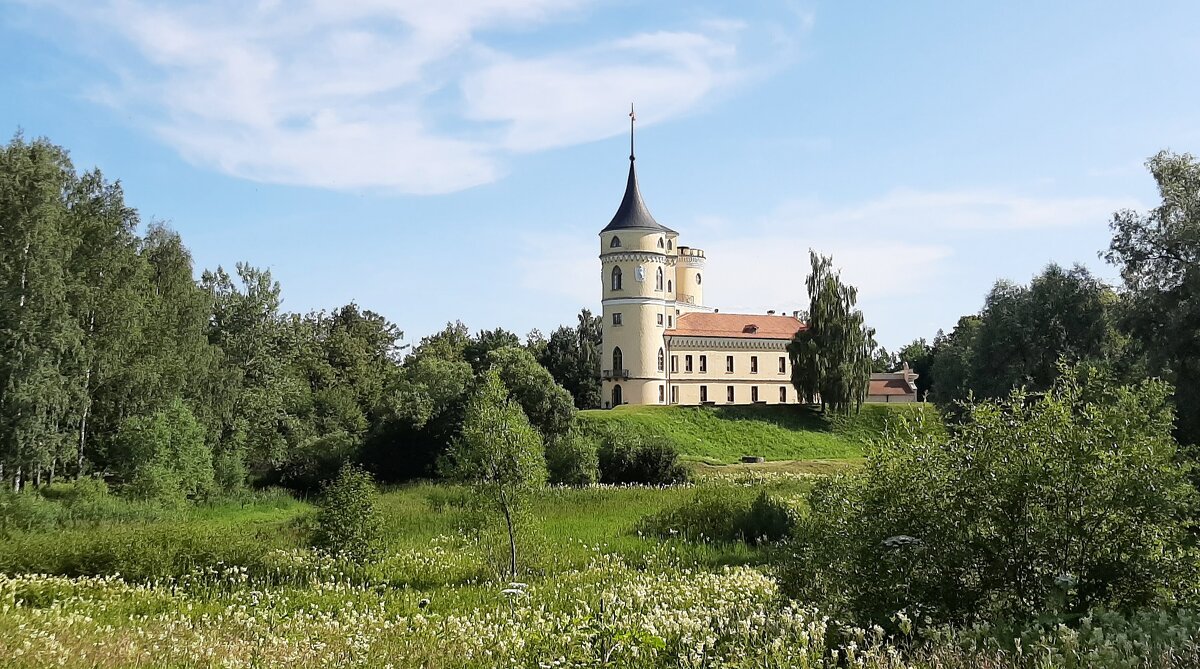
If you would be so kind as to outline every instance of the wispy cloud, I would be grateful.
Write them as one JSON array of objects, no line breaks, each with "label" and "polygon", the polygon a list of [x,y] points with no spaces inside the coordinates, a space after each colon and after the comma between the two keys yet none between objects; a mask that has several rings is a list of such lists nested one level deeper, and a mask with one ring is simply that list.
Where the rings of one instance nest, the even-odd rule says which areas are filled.
[{"label": "wispy cloud", "polygon": [[451,192],[497,179],[509,155],[601,139],[623,131],[620,109],[632,99],[643,103],[649,123],[677,116],[739,81],[751,70],[739,60],[739,46],[748,38],[746,25],[713,19],[686,26],[656,27],[618,37],[589,38],[584,31],[568,45],[530,51],[526,39],[521,54],[506,50],[495,35],[579,28],[589,0],[464,0],[451,3],[391,2],[384,0],[311,0],[299,4],[278,2],[162,3],[145,0],[109,0],[87,8],[61,6],[59,11],[77,20],[93,53],[114,75],[94,94],[96,99],[118,106],[191,161],[240,177],[268,182],[348,189],[382,188],[411,193]]},{"label": "wispy cloud", "polygon": [[[1015,230],[1093,225],[1108,218],[1115,209],[1140,206],[1134,199],[1100,197],[1045,197],[988,191],[935,191],[897,190],[867,201],[836,206],[810,202],[788,202],[757,221],[745,221],[735,227],[719,225],[720,218],[704,218],[695,225],[675,225],[687,238],[681,241],[704,248],[709,258],[706,303],[730,312],[758,312],[769,308],[784,311],[807,308],[803,285],[809,269],[807,249],[832,256],[847,281],[858,287],[861,303],[910,300],[940,292],[953,256],[985,243],[989,235],[1006,235]],[[525,256],[518,261],[525,289],[574,298],[587,305],[599,301],[599,275],[594,240],[563,237],[525,245]],[[994,276],[968,277],[990,283]]]}]

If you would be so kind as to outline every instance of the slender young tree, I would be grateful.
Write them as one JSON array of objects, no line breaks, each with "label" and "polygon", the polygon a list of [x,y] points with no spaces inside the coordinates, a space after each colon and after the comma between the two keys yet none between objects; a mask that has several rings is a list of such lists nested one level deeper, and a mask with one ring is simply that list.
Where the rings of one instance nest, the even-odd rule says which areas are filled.
[{"label": "slender young tree", "polygon": [[454,476],[473,484],[479,502],[492,509],[502,517],[509,540],[509,576],[515,579],[518,568],[517,541],[518,518],[529,492],[546,482],[546,466],[541,437],[530,424],[518,403],[511,399],[496,370],[486,370],[482,376],[468,404],[461,437],[452,447],[449,460]]},{"label": "slender young tree", "polygon": [[834,271],[831,257],[821,256],[810,250],[811,271],[806,283],[810,300],[810,307],[805,327],[797,332],[788,348],[793,368],[792,383],[805,401],[811,403],[819,401],[823,412],[828,409],[837,412],[857,411],[866,398],[875,346],[874,330],[863,325],[863,313],[856,308],[857,289],[840,281],[840,271]]}]

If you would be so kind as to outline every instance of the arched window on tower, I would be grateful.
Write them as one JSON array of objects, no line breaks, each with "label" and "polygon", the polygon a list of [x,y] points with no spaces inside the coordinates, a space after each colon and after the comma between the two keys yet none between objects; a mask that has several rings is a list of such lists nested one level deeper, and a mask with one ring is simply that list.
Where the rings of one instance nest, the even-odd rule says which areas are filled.
[{"label": "arched window on tower", "polygon": [[621,247],[621,243],[619,237],[615,236],[610,240],[610,248],[616,248]]},{"label": "arched window on tower", "polygon": [[673,285],[671,280],[667,280],[667,292],[669,293],[673,292]]},{"label": "arched window on tower", "polygon": [[660,347],[657,358],[657,370],[660,372],[664,371],[665,365],[665,358],[664,349]]},{"label": "arched window on tower", "polygon": [[664,282],[664,273],[662,267],[658,267],[656,273],[656,290],[663,290]]},{"label": "arched window on tower", "polygon": [[623,356],[620,347],[615,347],[612,353],[613,373],[614,377],[622,374],[623,364]]},{"label": "arched window on tower", "polygon": [[618,291],[622,289],[622,273],[619,266],[614,266],[611,276],[611,290]]},{"label": "arched window on tower", "polygon": [[672,250],[673,246],[672,245],[672,241],[668,240],[667,243],[667,251]]},{"label": "arched window on tower", "polygon": [[663,238],[659,238],[657,242],[657,247],[660,248],[664,248],[664,242]]}]

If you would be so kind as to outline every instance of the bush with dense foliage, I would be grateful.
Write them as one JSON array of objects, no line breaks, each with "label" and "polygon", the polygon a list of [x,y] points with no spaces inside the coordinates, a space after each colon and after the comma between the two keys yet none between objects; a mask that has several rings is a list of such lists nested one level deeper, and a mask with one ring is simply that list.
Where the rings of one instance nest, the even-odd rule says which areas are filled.
[{"label": "bush with dense foliage", "polygon": [[688,478],[688,471],[679,461],[679,453],[676,447],[666,438],[630,434],[616,430],[608,430],[602,436],[598,456],[601,483],[618,484],[670,485],[686,482]]},{"label": "bush with dense foliage", "polygon": [[125,490],[131,497],[163,503],[176,503],[188,498],[201,499],[215,493],[215,483],[212,454],[205,442],[204,430],[182,400],[176,399],[165,408],[149,416],[130,418],[122,424],[117,440],[117,446],[128,471],[125,478],[129,482]]},{"label": "bush with dense foliage", "polygon": [[941,622],[1005,616],[1020,620],[1051,609],[1078,613],[1099,606],[1130,608],[1178,600],[1193,588],[1196,563],[1188,520],[1197,497],[1176,457],[1168,387],[1157,380],[1122,388],[1093,373],[1085,387],[1077,370],[1065,369],[1059,381],[1042,397],[1015,392],[1009,398],[965,407],[963,419],[948,438],[896,433],[871,453],[864,470],[819,484],[810,495],[811,514],[797,528],[796,558],[788,565],[785,581],[791,594],[860,621],[883,622],[900,609]]},{"label": "bush with dense foliage", "polygon": [[598,445],[595,439],[584,435],[577,429],[573,428],[559,438],[547,439],[545,451],[548,478],[549,482],[562,485],[583,486],[595,484],[599,479]]},{"label": "bush with dense foliage", "polygon": [[753,490],[723,486],[699,488],[692,498],[682,503],[643,518],[639,525],[639,531],[663,538],[677,537],[693,541],[741,541],[752,544],[782,540],[788,537],[797,519],[796,511],[784,501],[764,491],[753,496]]},{"label": "bush with dense foliage", "polygon": [[379,495],[372,478],[369,474],[351,465],[344,465],[335,480],[326,486],[320,502],[320,510],[317,516],[314,545],[328,553],[338,555],[356,563],[363,563],[378,557],[382,550],[383,518],[379,511]]}]

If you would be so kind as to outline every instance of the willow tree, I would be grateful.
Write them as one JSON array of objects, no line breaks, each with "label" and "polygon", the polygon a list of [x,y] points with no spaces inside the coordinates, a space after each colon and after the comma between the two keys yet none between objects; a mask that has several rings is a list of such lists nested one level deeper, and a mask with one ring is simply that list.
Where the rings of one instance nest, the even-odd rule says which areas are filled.
[{"label": "willow tree", "polygon": [[856,308],[857,288],[841,282],[840,271],[834,270],[831,257],[822,256],[810,250],[811,271],[806,282],[810,303],[805,327],[797,332],[788,348],[792,366],[792,382],[805,403],[820,403],[823,411],[846,412],[858,410],[866,399],[875,347],[874,330],[863,325],[863,313]]}]

